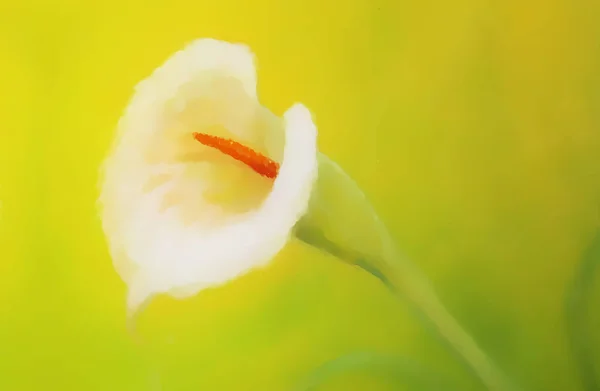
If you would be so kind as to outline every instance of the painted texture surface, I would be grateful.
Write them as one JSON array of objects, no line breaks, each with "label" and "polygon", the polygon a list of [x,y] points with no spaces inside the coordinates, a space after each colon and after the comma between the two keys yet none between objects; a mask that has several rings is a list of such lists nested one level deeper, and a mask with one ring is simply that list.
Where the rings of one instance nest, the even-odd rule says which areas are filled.
[{"label": "painted texture surface", "polygon": [[[321,150],[339,162],[360,184],[390,228],[399,246],[429,274],[449,307],[512,378],[529,390],[578,390],[580,382],[566,337],[563,311],[565,290],[600,220],[600,5],[594,1],[575,0],[478,2],[461,0],[452,2],[378,0],[322,1],[131,1],[75,2],[0,2],[0,130],[0,197],[2,201],[0,236],[0,389],[147,390],[160,384],[168,390],[288,390],[307,373],[325,361],[356,350],[407,355],[446,375],[454,376],[466,390],[479,387],[400,302],[396,302],[374,278],[294,242],[267,269],[185,301],[158,299],[147,309],[140,326],[147,343],[141,351],[125,332],[125,287],[112,268],[95,209],[98,169],[114,135],[114,128],[135,84],[191,39],[205,36],[247,43],[257,55],[260,99],[278,115],[298,100],[315,112]],[[398,390],[398,379],[367,370],[343,374],[323,386],[323,390]],[[600,331],[600,288],[595,289],[590,307],[595,329]],[[600,333],[589,342],[600,350]]]}]

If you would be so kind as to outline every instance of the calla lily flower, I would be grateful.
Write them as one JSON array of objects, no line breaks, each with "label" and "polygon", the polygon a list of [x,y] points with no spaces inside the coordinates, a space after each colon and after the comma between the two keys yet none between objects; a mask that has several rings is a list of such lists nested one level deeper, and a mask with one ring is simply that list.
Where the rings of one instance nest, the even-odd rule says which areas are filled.
[{"label": "calla lily flower", "polygon": [[100,200],[101,218],[115,268],[128,287],[127,306],[131,317],[156,294],[168,294],[177,298],[189,297],[208,287],[221,285],[253,269],[265,265],[294,237],[341,260],[364,269],[407,298],[490,390],[510,390],[506,380],[476,343],[447,311],[424,276],[408,260],[397,253],[389,234],[359,187],[337,164],[317,150],[317,129],[307,108],[296,103],[279,118],[259,103],[256,91],[256,74],[253,55],[246,46],[209,39],[199,39],[175,54],[138,86],[118,125],[117,138],[104,164]]},{"label": "calla lily flower", "polygon": [[220,285],[254,268],[265,265],[284,247],[296,223],[306,211],[317,172],[317,130],[307,109],[300,104],[293,105],[280,119],[259,103],[256,92],[256,74],[253,55],[246,46],[201,38],[170,58],[148,78],[140,83],[119,124],[116,141],[104,164],[100,203],[103,226],[116,270],[128,286],[128,310],[133,313],[154,295],[164,293],[180,298],[190,296],[207,287]]}]

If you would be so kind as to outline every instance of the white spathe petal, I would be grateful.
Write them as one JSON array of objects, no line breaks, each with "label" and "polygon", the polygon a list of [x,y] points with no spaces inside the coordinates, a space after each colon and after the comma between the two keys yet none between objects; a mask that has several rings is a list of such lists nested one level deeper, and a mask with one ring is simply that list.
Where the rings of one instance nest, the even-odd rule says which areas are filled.
[{"label": "white spathe petal", "polygon": [[[290,237],[293,227],[306,211],[317,172],[317,131],[309,112],[303,105],[295,104],[280,120],[259,104],[256,95],[256,77],[252,54],[245,46],[207,39],[195,42],[169,59],[138,87],[119,124],[116,142],[104,165],[100,202],[103,225],[115,267],[129,287],[128,308],[133,312],[155,294],[166,293],[179,298],[193,295],[203,288],[222,284],[252,269],[266,264],[280,251]],[[196,143],[190,135],[195,131],[210,133],[221,132],[280,161],[279,174],[274,181],[262,177],[246,166],[221,153]]]}]

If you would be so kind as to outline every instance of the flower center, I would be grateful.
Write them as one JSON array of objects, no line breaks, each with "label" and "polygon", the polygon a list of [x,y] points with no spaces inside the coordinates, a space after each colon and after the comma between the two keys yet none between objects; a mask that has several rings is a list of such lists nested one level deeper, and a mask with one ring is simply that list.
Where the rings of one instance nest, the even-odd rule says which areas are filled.
[{"label": "flower center", "polygon": [[271,179],[276,178],[279,170],[279,164],[258,152],[248,147],[233,140],[197,132],[192,133],[197,141],[206,146],[216,149],[225,154],[247,165],[260,175]]}]

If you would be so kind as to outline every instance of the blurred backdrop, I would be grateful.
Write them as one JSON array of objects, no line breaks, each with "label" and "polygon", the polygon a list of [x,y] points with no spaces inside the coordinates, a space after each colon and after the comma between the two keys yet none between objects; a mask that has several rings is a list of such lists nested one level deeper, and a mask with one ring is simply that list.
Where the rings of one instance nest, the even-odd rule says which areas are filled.
[{"label": "blurred backdrop", "polygon": [[[315,112],[321,150],[337,160],[361,185],[392,232],[399,246],[431,276],[445,303],[496,361],[525,390],[580,390],[581,380],[565,333],[565,291],[600,220],[600,3],[590,0],[458,1],[374,0],[219,0],[0,1],[0,290],[0,390],[288,390],[312,370],[328,360],[355,351],[403,355],[457,381],[465,391],[481,387],[419,322],[372,277],[294,242],[269,267],[188,300],[157,299],[143,315],[140,325],[145,344],[139,348],[125,331],[125,286],[113,270],[96,211],[98,168],[113,138],[114,128],[136,84],[174,52],[195,38],[210,37],[249,44],[257,56],[260,100],[279,115],[298,100]],[[414,390],[389,374],[367,369],[343,373],[322,385],[321,390]],[[590,306],[589,345],[600,350],[600,284],[598,280]]]}]

